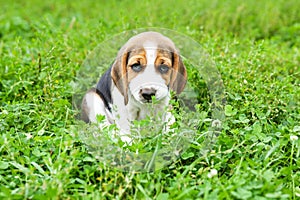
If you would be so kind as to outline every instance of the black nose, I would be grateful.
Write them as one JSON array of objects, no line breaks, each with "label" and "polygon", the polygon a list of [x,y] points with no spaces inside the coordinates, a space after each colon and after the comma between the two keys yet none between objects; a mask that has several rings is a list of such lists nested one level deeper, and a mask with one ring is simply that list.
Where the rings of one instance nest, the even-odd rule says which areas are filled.
[{"label": "black nose", "polygon": [[155,96],[156,92],[156,90],[152,88],[144,88],[140,90],[140,93],[143,98],[148,101],[150,101],[152,98],[152,96]]}]

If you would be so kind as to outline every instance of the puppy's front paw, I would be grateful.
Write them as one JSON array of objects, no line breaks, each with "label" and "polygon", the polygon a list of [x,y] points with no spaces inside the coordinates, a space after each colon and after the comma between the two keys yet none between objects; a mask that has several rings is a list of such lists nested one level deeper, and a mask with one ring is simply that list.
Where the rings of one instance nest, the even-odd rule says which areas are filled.
[{"label": "puppy's front paw", "polygon": [[167,112],[166,115],[166,121],[165,119],[166,122],[165,131],[169,132],[167,131],[169,131],[171,127],[176,121],[175,117],[169,112]]},{"label": "puppy's front paw", "polygon": [[119,130],[119,138],[120,138],[122,142],[124,142],[127,147],[128,145],[131,146],[133,142],[133,138],[131,137],[129,136],[131,136],[129,132],[128,134],[127,132],[123,130]]},{"label": "puppy's front paw", "polygon": [[122,141],[123,142],[127,145],[131,146],[132,144],[132,138],[131,138],[128,136],[127,136],[123,135],[125,136],[120,136],[120,138]]}]

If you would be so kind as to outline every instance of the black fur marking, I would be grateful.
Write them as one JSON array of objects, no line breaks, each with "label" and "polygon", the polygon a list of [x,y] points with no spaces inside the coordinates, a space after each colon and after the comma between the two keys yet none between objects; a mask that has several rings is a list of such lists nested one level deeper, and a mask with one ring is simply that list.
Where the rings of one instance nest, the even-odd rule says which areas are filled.
[{"label": "black fur marking", "polygon": [[97,84],[96,88],[96,92],[102,99],[106,108],[110,111],[111,111],[111,106],[110,108],[109,104],[112,104],[111,91],[111,80],[112,82],[111,73],[112,67],[110,67],[102,76]]}]

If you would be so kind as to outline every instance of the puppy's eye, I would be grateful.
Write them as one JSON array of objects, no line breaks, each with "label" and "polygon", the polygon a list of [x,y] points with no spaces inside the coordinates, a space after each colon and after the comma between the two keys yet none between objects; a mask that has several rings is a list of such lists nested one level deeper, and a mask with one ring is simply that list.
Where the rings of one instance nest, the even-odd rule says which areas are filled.
[{"label": "puppy's eye", "polygon": [[131,65],[132,70],[136,72],[140,72],[142,70],[142,66],[140,64],[136,63],[136,64]]},{"label": "puppy's eye", "polygon": [[159,72],[163,74],[168,72],[169,71],[169,67],[166,65],[162,65],[158,66],[158,68]]}]

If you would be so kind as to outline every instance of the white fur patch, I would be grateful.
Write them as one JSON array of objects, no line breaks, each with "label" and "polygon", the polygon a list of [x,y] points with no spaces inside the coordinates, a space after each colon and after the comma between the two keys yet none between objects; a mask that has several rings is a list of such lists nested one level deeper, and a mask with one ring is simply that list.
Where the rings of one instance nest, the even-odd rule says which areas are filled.
[{"label": "white fur patch", "polygon": [[152,42],[145,42],[143,46],[146,52],[147,65],[152,65],[153,67],[156,59],[157,51],[157,44],[156,44]]},{"label": "white fur patch", "polygon": [[118,127],[119,128],[123,130],[125,132],[129,132],[130,130],[130,124],[128,115],[128,111],[124,103],[124,97],[120,92],[117,87],[113,86],[112,88],[112,92],[111,93],[113,101],[112,112],[113,117]]},{"label": "white fur patch", "polygon": [[86,101],[86,105],[87,105],[89,111],[88,116],[89,120],[94,123],[97,122],[97,115],[102,115],[107,117],[108,112],[107,114],[104,104],[102,100],[97,93],[93,92],[88,92],[85,96]]}]

